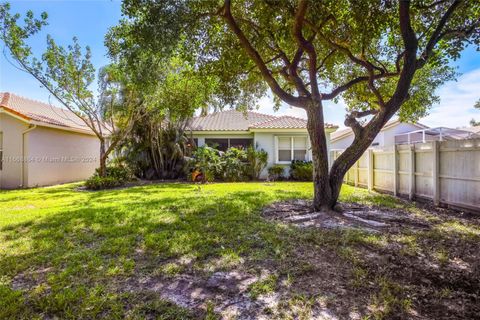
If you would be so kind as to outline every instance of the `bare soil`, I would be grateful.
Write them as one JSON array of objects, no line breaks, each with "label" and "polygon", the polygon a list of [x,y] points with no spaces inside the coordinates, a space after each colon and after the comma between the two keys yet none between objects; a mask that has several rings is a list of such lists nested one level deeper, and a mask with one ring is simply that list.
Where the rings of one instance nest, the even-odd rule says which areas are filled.
[{"label": "bare soil", "polygon": [[[155,292],[164,299],[197,312],[200,318],[210,307],[221,319],[362,319],[366,316],[383,319],[480,319],[480,271],[479,218],[455,211],[436,209],[425,206],[416,211],[395,208],[389,209],[349,203],[343,204],[343,213],[312,212],[310,202],[303,200],[276,203],[263,209],[263,217],[274,222],[298,227],[294,250],[278,261],[247,261],[239,267],[225,272],[203,273],[187,268],[182,273],[172,277],[147,276],[130,278],[128,283],[123,285],[122,290],[134,292]],[[278,282],[273,291],[253,297],[249,288],[271,274],[278,276]],[[445,223],[452,223],[451,229],[442,229]]]}]

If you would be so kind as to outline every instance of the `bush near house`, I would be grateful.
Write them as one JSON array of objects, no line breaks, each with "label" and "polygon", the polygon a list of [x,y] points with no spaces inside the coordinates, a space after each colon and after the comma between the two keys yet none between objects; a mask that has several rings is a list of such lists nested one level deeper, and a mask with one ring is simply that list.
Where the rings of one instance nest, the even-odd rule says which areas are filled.
[{"label": "bush near house", "polygon": [[244,149],[236,148],[231,146],[225,153],[221,153],[221,171],[219,174],[219,179],[230,182],[246,181],[249,180],[248,172],[247,153]]},{"label": "bush near house", "polygon": [[263,150],[257,150],[252,147],[245,149],[232,147],[223,152],[219,151],[214,148],[207,146],[197,147],[188,162],[187,169],[193,181],[211,182],[215,180],[233,182],[254,180],[258,179],[261,172],[266,166],[268,158],[268,154]]},{"label": "bush near house", "polygon": [[257,149],[253,146],[249,146],[246,151],[247,152],[248,170],[249,177],[253,180],[259,180],[262,171],[266,168],[268,161],[268,154],[265,150],[261,149]]},{"label": "bush near house", "polygon": [[99,190],[108,189],[124,185],[124,184],[133,179],[133,175],[130,169],[124,166],[119,165],[115,166],[110,166],[106,168],[106,177],[100,177],[98,168],[94,175],[85,181],[85,187],[90,190]]},{"label": "bush near house", "polygon": [[291,179],[301,181],[312,181],[313,179],[313,165],[311,161],[306,161],[294,160],[291,162],[290,169],[290,175]]},{"label": "bush near house", "polygon": [[274,180],[272,181],[280,180],[284,178],[284,166],[280,165],[274,165],[268,168],[268,176],[269,180]]},{"label": "bush near house", "polygon": [[214,181],[216,176],[221,172],[222,162],[219,151],[215,149],[208,146],[200,146],[192,153],[192,157],[188,159],[186,168],[189,172],[191,176],[192,181],[200,181],[204,183]]}]

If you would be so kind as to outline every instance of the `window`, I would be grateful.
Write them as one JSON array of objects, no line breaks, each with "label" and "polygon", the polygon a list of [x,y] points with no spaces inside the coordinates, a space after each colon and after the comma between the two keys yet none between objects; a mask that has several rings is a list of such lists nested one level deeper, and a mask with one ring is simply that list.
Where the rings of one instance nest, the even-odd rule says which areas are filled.
[{"label": "window", "polygon": [[206,138],[205,140],[205,144],[213,148],[215,148],[221,151],[226,151],[228,148],[233,147],[240,148],[244,148],[244,149],[251,145],[253,145],[253,139],[243,138],[227,138],[223,139],[215,138]]},{"label": "window", "polygon": [[277,137],[277,162],[290,162],[293,160],[299,160],[303,161],[307,160],[307,137]]},{"label": "window", "polygon": [[3,132],[0,132],[0,172],[3,168]]},{"label": "window", "polygon": [[205,139],[205,144],[210,147],[217,149],[221,151],[226,151],[228,148],[228,143],[229,145],[228,139],[223,139],[211,138],[207,138],[209,139]]},{"label": "window", "polygon": [[290,137],[279,137],[278,140],[278,161],[281,162],[290,162],[292,159],[292,148],[291,142],[292,138]]}]

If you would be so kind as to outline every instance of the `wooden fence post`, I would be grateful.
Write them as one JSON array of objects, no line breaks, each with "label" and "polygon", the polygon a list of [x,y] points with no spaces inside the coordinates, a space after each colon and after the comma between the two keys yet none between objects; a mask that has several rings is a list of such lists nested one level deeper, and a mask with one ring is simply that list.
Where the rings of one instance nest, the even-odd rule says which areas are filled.
[{"label": "wooden fence post", "polygon": [[367,169],[368,177],[368,190],[371,191],[374,189],[374,156],[373,149],[368,149],[368,171]]},{"label": "wooden fence post", "polygon": [[416,157],[415,152],[415,145],[413,144],[411,145],[410,146],[410,185],[409,200],[413,200],[415,196],[415,182],[416,178],[415,173],[416,169],[415,160]]},{"label": "wooden fence post", "polygon": [[399,178],[398,173],[398,154],[397,145],[395,144],[393,148],[393,192],[394,196],[397,196],[398,190],[398,182]]},{"label": "wooden fence post", "polygon": [[440,185],[439,181],[440,161],[440,154],[439,142],[437,141],[433,141],[432,145],[433,157],[432,173],[433,185],[432,183],[433,189],[433,200],[434,204],[438,206],[440,202]]},{"label": "wooden fence post", "polygon": [[354,170],[353,170],[355,174],[355,176],[353,178],[353,184],[356,186],[354,187],[358,187],[358,166],[360,165],[360,161],[358,159],[356,163],[355,161]]}]

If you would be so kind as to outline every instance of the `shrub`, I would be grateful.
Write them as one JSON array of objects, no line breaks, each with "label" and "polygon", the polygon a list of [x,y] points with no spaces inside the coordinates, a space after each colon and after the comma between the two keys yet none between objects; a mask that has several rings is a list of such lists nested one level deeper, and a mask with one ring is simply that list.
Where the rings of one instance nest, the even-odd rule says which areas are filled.
[{"label": "shrub", "polygon": [[226,152],[221,155],[221,171],[220,176],[226,181],[244,181],[248,179],[247,170],[247,154],[245,150],[233,147],[230,147]]},{"label": "shrub", "polygon": [[187,168],[192,174],[192,180],[196,181],[198,176],[202,182],[213,181],[215,176],[221,175],[222,169],[222,160],[220,156],[220,152],[217,150],[208,146],[198,147],[192,154],[192,157],[188,160],[188,164]]},{"label": "shrub", "polygon": [[293,180],[304,181],[312,181],[313,179],[313,165],[311,161],[303,161],[295,160],[291,162],[290,169],[290,176]]},{"label": "shrub", "polygon": [[264,170],[267,165],[268,161],[268,153],[262,149],[260,150],[255,149],[253,146],[249,146],[246,151],[248,164],[247,165],[247,169],[249,177],[253,180],[258,180],[262,171]]},{"label": "shrub", "polygon": [[269,179],[274,181],[277,180],[282,179],[284,176],[284,166],[280,165],[274,165],[269,168],[268,169],[268,175]]},{"label": "shrub", "polygon": [[[106,171],[106,177],[114,178],[120,181],[128,181],[132,179],[133,175],[133,174],[129,168],[125,166],[119,165],[117,166],[107,166]],[[99,168],[97,168],[95,172],[95,176],[99,176]]]},{"label": "shrub", "polygon": [[112,188],[120,186],[131,180],[133,176],[132,172],[128,168],[124,166],[108,166],[106,169],[106,177],[99,177],[99,168],[97,168],[93,176],[86,180],[85,187],[90,190],[99,190]]},{"label": "shrub", "polygon": [[257,150],[252,147],[246,149],[232,147],[223,152],[217,150],[208,146],[197,147],[188,162],[188,169],[193,181],[200,181],[204,182],[211,181],[218,179],[226,181],[246,181],[250,179],[258,179],[261,172],[266,166],[268,158],[268,154],[263,150]]},{"label": "shrub", "polygon": [[100,177],[96,175],[95,175],[86,180],[85,185],[87,189],[92,190],[99,190],[112,188],[120,186],[125,182],[117,179],[113,177]]}]

